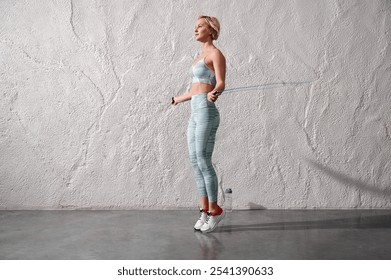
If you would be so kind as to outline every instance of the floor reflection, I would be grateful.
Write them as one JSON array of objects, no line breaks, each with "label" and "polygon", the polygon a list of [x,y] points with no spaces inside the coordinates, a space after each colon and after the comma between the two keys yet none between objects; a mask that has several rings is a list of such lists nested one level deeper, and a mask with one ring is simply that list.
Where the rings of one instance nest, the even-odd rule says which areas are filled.
[{"label": "floor reflection", "polygon": [[207,233],[203,233],[199,231],[195,231],[194,234],[199,243],[200,252],[201,256],[200,255],[201,259],[207,259],[212,260],[217,259],[219,255],[223,252],[224,248],[224,247],[217,237],[212,234]]}]

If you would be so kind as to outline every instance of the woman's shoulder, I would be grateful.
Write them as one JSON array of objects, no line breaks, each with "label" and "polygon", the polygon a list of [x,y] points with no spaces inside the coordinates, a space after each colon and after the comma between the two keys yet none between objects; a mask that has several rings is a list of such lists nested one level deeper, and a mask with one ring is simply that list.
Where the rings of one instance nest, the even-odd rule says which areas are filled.
[{"label": "woman's shoulder", "polygon": [[217,48],[215,50],[214,48],[211,52],[211,56],[215,58],[220,59],[225,58],[221,50]]}]

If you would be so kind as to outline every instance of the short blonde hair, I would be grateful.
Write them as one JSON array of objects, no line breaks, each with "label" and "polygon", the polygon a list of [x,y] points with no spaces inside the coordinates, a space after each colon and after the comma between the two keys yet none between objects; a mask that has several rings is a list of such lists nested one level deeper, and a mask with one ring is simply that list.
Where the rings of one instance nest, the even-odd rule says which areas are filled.
[{"label": "short blonde hair", "polygon": [[220,24],[216,17],[207,16],[201,15],[203,16],[199,16],[198,19],[205,19],[206,22],[210,28],[212,32],[212,38],[213,40],[217,40],[219,36],[220,30]]}]

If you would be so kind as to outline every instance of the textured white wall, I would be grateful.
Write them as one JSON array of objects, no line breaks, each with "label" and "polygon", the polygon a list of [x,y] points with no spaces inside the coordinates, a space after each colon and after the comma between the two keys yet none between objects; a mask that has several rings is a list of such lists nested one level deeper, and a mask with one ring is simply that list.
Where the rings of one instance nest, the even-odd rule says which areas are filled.
[{"label": "textured white wall", "polygon": [[223,176],[223,185],[234,190],[234,208],[389,208],[391,204],[391,133],[390,92],[391,70],[390,27],[391,2],[386,0],[369,1],[257,0],[173,1],[22,1],[2,0],[0,6],[0,209],[160,209],[197,207],[198,198],[187,152],[186,129],[190,111],[190,103],[169,107],[170,96],[184,93],[190,81],[189,68],[200,48],[193,36],[193,30],[198,14],[216,15],[222,25],[221,38],[215,43],[227,57],[227,88],[286,82],[313,81],[309,84],[269,87],[258,90],[234,92],[221,96],[217,102],[221,115],[221,124],[218,132],[214,160]]}]

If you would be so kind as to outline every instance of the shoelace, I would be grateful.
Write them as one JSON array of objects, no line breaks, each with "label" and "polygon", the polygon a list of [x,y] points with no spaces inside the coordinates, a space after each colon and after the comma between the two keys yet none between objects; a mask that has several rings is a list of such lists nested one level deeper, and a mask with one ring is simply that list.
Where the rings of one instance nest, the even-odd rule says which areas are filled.
[{"label": "shoelace", "polygon": [[211,212],[207,212],[207,215],[205,223],[207,224],[209,221],[211,216]]},{"label": "shoelace", "polygon": [[204,209],[200,209],[200,215],[199,220],[202,220],[202,216],[204,211],[202,210]]}]

